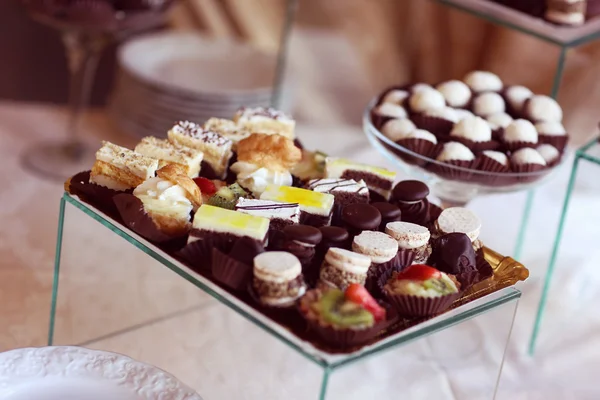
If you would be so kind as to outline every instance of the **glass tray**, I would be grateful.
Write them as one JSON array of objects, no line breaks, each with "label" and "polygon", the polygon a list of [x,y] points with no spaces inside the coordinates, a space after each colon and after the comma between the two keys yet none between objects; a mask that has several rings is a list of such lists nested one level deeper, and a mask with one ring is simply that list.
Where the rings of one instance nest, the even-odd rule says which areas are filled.
[{"label": "glass tray", "polygon": [[[81,201],[78,197],[65,193],[61,200],[51,315],[48,341],[50,345],[56,342],[54,329],[58,318],[56,312],[59,296],[59,287],[74,283],[72,278],[66,285],[60,284],[67,278],[60,278],[61,256],[66,259],[70,256],[60,251],[65,247],[63,243],[63,229],[78,236],[83,234],[65,224],[65,206],[68,204],[81,211],[126,241],[118,240],[128,247],[127,242],[206,293],[253,324],[279,340],[283,344],[320,367],[323,372],[323,379],[321,383],[320,399],[324,399],[330,373],[348,365],[364,360],[393,348],[406,345],[414,341],[430,336],[471,319],[496,312],[514,313],[520,293],[517,289],[508,286],[527,277],[528,271],[519,263],[508,257],[504,257],[489,249],[485,250],[486,258],[498,273],[494,282],[482,282],[471,290],[463,299],[468,302],[432,319],[425,321],[350,353],[338,354],[329,353],[302,339],[220,287],[209,279],[195,272],[179,261],[92,206]],[[501,328],[507,335],[501,339],[507,340],[512,326],[512,317]],[[68,322],[77,328],[86,324],[74,320]],[[67,288],[67,298],[70,303],[74,300],[71,291]],[[91,314],[86,307],[86,317]],[[81,255],[71,256],[78,260]],[[93,342],[87,339],[83,344]],[[138,321],[137,326],[144,325]]]}]

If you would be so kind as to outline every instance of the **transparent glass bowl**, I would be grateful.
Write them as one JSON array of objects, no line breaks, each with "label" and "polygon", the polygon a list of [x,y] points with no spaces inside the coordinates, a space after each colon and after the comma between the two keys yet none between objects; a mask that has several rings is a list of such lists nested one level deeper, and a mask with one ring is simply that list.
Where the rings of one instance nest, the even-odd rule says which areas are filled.
[{"label": "transparent glass bowl", "polygon": [[438,161],[409,150],[388,138],[373,125],[371,118],[371,110],[376,105],[376,98],[369,103],[363,115],[363,129],[368,139],[374,147],[407,174],[424,181],[432,188],[432,192],[447,206],[463,206],[478,195],[487,194],[512,192],[528,190],[542,184],[553,177],[563,164],[565,159],[564,154],[559,163],[552,167],[539,171],[518,173],[514,172],[506,173],[490,172],[456,166]]}]

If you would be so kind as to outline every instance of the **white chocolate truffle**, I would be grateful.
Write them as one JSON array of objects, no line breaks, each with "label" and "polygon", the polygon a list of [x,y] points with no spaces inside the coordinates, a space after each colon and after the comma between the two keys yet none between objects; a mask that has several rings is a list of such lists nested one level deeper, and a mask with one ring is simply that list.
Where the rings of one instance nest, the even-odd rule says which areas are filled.
[{"label": "white chocolate truffle", "polygon": [[505,113],[499,113],[488,116],[486,119],[492,130],[494,130],[502,128],[506,128],[513,120],[513,118],[509,115]]},{"label": "white chocolate truffle", "polygon": [[473,113],[468,110],[462,109],[455,109],[454,111],[459,121],[465,118],[475,116]]},{"label": "white chocolate truffle", "polygon": [[537,164],[545,166],[546,162],[540,153],[536,150],[532,148],[523,148],[514,152],[511,157],[511,162],[516,165],[533,164]]},{"label": "white chocolate truffle", "polygon": [[383,103],[375,108],[375,113],[382,116],[400,119],[407,118],[407,113],[405,109],[401,106],[396,104],[388,103]]},{"label": "white chocolate truffle", "polygon": [[505,166],[508,166],[508,157],[505,153],[498,151],[490,150],[486,150],[481,153],[485,156],[496,161],[501,164]]},{"label": "white chocolate truffle", "polygon": [[510,143],[518,142],[537,143],[538,141],[538,135],[537,131],[534,126],[530,121],[522,119],[516,119],[505,128],[503,138],[505,142]]},{"label": "white chocolate truffle", "polygon": [[507,88],[505,92],[506,99],[508,103],[513,110],[517,112],[521,112],[524,104],[526,100],[530,98],[534,94],[531,90],[524,86],[514,85]]},{"label": "white chocolate truffle", "polygon": [[382,130],[383,134],[393,141],[397,141],[406,137],[408,134],[416,129],[415,124],[411,120],[407,119],[393,119],[388,121],[383,125]]},{"label": "white chocolate truffle", "polygon": [[439,161],[471,161],[475,159],[474,155],[470,149],[461,143],[457,142],[449,142],[445,143],[441,152],[436,159]]},{"label": "white chocolate truffle", "polygon": [[472,94],[470,88],[464,83],[458,80],[453,80],[445,82],[438,85],[436,88],[444,97],[448,105],[455,108],[464,107],[468,104],[471,98]]},{"label": "white chocolate truffle", "polygon": [[410,89],[411,93],[416,93],[425,90],[429,90],[434,88],[430,85],[425,83],[418,83],[413,85],[412,85]]},{"label": "white chocolate truffle", "polygon": [[551,164],[555,161],[560,157],[560,153],[557,148],[549,144],[540,144],[536,149],[541,156],[542,156],[546,163],[547,164]]},{"label": "white chocolate truffle", "polygon": [[443,95],[435,89],[426,89],[413,93],[409,99],[409,103],[412,111],[419,113],[420,112],[424,112],[431,109],[441,108],[445,107],[445,101]]},{"label": "white chocolate truffle", "polygon": [[548,121],[544,122],[540,122],[535,125],[536,131],[540,134],[555,136],[563,136],[567,134],[567,133],[564,127],[561,122],[555,122]]},{"label": "white chocolate truffle", "polygon": [[398,105],[402,106],[403,105],[405,101],[409,96],[410,95],[408,91],[395,89],[390,91],[383,97],[382,103],[389,103]]},{"label": "white chocolate truffle", "polygon": [[491,129],[488,123],[480,117],[474,116],[465,118],[455,124],[449,136],[470,140],[474,142],[486,142],[492,139]]},{"label": "white chocolate truffle", "polygon": [[525,113],[530,119],[536,122],[561,122],[563,117],[562,109],[558,103],[555,100],[548,96],[542,95],[533,95],[527,102],[525,106]]},{"label": "white chocolate truffle", "polygon": [[438,118],[446,120],[452,122],[456,123],[459,119],[454,109],[449,107],[430,109],[424,112],[425,116]]},{"label": "white chocolate truffle", "polygon": [[475,114],[484,117],[495,114],[502,113],[505,111],[505,104],[504,100],[500,94],[493,92],[487,92],[477,95],[473,102],[473,110]]},{"label": "white chocolate truffle", "polygon": [[426,130],[418,129],[416,129],[409,133],[405,138],[408,139],[422,139],[434,143],[432,144],[437,144],[437,139],[435,135],[430,132]]},{"label": "white chocolate truffle", "polygon": [[496,75],[490,72],[484,71],[472,71],[465,76],[464,81],[474,92],[478,93],[491,91],[494,92],[498,92],[502,90],[503,84],[500,78]]}]

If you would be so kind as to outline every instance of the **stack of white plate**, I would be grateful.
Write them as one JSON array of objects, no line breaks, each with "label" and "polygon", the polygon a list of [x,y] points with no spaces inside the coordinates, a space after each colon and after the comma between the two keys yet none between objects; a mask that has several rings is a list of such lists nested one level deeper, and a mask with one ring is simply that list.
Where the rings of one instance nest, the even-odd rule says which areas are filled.
[{"label": "stack of white plate", "polygon": [[[200,123],[211,117],[231,118],[239,107],[270,106],[277,59],[276,54],[266,52],[250,45],[228,40],[211,39],[195,33],[161,32],[138,37],[127,42],[120,47],[118,54],[119,69],[108,107],[109,113],[118,126],[126,132],[139,136],[165,136],[167,131],[178,120],[188,120]],[[289,112],[289,91],[283,88],[279,107]]]}]

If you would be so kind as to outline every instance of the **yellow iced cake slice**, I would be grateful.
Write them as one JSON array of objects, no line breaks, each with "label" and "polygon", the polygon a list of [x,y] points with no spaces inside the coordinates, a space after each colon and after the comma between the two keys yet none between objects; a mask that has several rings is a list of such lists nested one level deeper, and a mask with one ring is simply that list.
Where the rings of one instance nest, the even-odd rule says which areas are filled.
[{"label": "yellow iced cake slice", "polygon": [[263,200],[277,201],[287,203],[296,203],[300,206],[300,210],[311,214],[328,217],[331,213],[334,202],[334,196],[330,194],[317,192],[310,190],[288,186],[268,185],[260,197]]},{"label": "yellow iced cake slice", "polygon": [[203,152],[199,150],[180,145],[176,143],[169,142],[168,140],[155,138],[150,136],[142,139],[137,145],[134,150],[137,152],[146,156],[158,159],[160,163],[159,167],[169,164],[177,164],[183,168],[189,177],[194,178],[198,176],[200,171],[200,167],[203,157]]},{"label": "yellow iced cake slice", "polygon": [[353,162],[349,160],[341,158],[336,158],[328,157],[325,162],[325,174],[326,178],[334,178],[353,179],[356,181],[364,180],[369,189],[379,193],[387,199],[393,186],[396,176],[396,172],[388,170],[384,168]]},{"label": "yellow iced cake slice", "polygon": [[266,218],[247,214],[240,212],[204,204],[196,211],[193,221],[193,229],[188,243],[198,239],[195,234],[200,231],[204,233],[209,232],[213,234],[223,233],[241,237],[246,236],[260,241],[264,241],[269,227],[270,220]]}]

